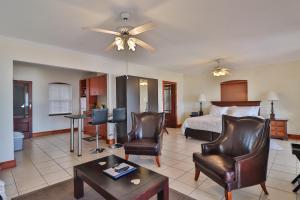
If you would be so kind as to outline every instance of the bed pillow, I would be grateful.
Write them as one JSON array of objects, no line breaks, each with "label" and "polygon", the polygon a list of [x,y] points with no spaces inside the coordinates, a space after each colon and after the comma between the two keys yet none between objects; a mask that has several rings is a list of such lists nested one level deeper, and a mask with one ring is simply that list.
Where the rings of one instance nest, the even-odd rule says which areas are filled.
[{"label": "bed pillow", "polygon": [[228,107],[221,107],[213,105],[212,105],[210,109],[209,115],[216,116],[221,116],[227,114]]},{"label": "bed pillow", "polygon": [[227,110],[230,111],[226,114],[237,117],[250,116],[259,116],[259,108],[261,107],[257,106],[237,106],[233,107],[234,108]]}]

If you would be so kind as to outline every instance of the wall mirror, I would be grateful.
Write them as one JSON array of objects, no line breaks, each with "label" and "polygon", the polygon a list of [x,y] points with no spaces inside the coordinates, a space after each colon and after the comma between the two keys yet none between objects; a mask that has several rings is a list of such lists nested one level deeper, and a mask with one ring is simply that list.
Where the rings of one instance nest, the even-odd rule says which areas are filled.
[{"label": "wall mirror", "polygon": [[149,110],[148,103],[148,80],[146,79],[141,79],[139,80],[140,96],[140,112],[147,112]]}]

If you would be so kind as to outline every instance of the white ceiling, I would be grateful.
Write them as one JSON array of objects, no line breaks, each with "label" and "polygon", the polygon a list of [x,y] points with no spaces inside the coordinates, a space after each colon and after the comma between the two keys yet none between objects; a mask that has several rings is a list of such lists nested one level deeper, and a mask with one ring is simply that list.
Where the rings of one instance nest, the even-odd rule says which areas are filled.
[{"label": "white ceiling", "polygon": [[88,26],[95,26],[113,30],[122,24],[119,15],[121,11],[127,11],[131,14],[130,25],[135,26],[151,21],[158,25],[155,30],[143,34],[139,37],[154,46],[157,50],[153,54],[142,49],[138,48],[134,54],[129,53],[128,57],[129,61],[153,67],[159,67],[192,74],[199,71],[210,69],[215,65],[212,61],[217,58],[224,58],[223,64],[228,67],[235,68],[300,60],[300,0],[134,0],[25,0],[0,0],[0,35],[10,36],[72,49],[93,54],[125,60],[125,52],[105,52],[104,48],[113,40],[113,36],[103,34],[84,31],[80,28]]}]

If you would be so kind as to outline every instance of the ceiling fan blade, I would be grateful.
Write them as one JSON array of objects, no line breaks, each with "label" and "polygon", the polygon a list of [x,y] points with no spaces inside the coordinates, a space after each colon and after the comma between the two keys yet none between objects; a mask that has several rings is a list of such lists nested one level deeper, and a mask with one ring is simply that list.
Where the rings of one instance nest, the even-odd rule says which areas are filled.
[{"label": "ceiling fan blade", "polygon": [[114,31],[104,29],[98,28],[94,28],[84,27],[83,30],[86,30],[96,32],[104,33],[120,36],[121,34],[121,33]]},{"label": "ceiling fan blade", "polygon": [[108,46],[105,48],[105,51],[109,51],[116,45],[115,42],[116,41],[113,42]]},{"label": "ceiling fan blade", "polygon": [[149,31],[153,29],[154,29],[155,26],[154,23],[150,22],[145,24],[144,24],[140,26],[138,26],[130,30],[129,33],[131,35],[137,35],[147,31]]},{"label": "ceiling fan blade", "polygon": [[136,44],[148,50],[153,52],[154,51],[156,50],[150,45],[139,39],[135,38],[134,39]]}]

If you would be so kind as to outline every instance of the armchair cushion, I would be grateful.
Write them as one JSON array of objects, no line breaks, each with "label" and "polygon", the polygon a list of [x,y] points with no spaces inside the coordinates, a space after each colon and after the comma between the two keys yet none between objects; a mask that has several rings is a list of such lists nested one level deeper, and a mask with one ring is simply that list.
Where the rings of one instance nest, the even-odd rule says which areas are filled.
[{"label": "armchair cushion", "polygon": [[125,154],[144,155],[151,155],[156,156],[160,155],[160,144],[155,141],[155,139],[149,138],[142,138],[144,139],[139,139],[133,140],[124,144]]},{"label": "armchair cushion", "polygon": [[233,182],[235,178],[235,160],[230,156],[224,155],[226,154],[220,154],[216,155],[216,154],[207,155],[203,156],[201,153],[195,153],[194,152],[193,157],[194,162],[201,166],[203,168],[210,170],[211,170],[221,179],[226,181],[224,182]]}]

